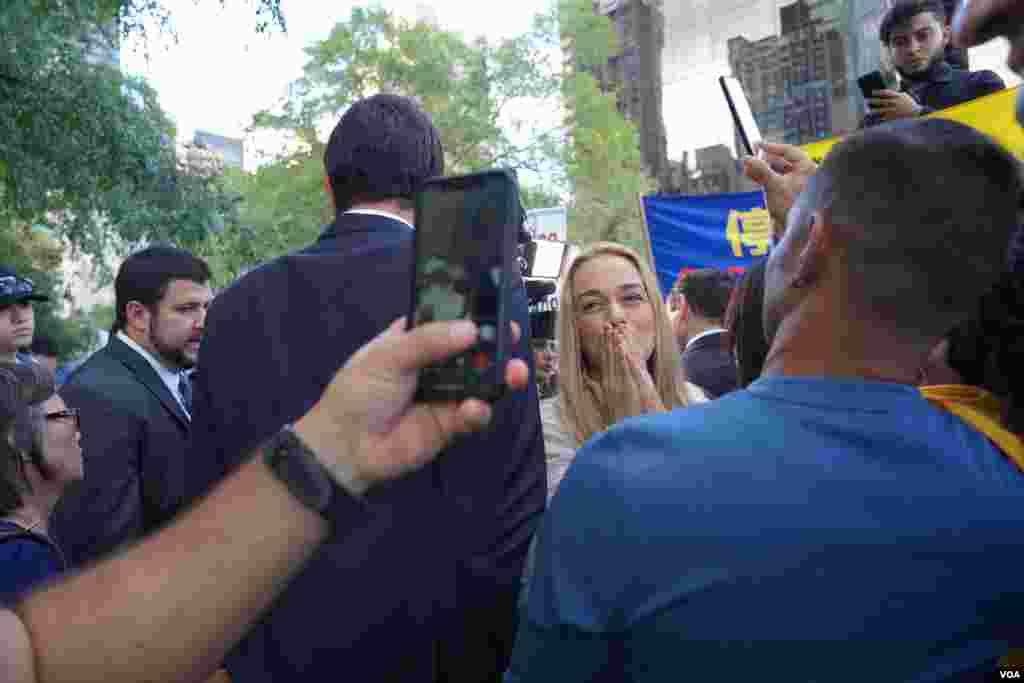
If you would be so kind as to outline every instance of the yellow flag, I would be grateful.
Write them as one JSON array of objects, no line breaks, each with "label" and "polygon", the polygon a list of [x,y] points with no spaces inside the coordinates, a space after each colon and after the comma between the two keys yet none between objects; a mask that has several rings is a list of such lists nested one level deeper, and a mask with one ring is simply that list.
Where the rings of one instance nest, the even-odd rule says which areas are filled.
[{"label": "yellow flag", "polygon": [[[765,209],[753,209],[748,211],[731,210],[729,214],[726,229],[726,237],[732,248],[735,257],[740,258],[747,256],[762,256],[767,253],[771,232],[770,216]],[[744,246],[748,249],[749,253],[744,253]]]},{"label": "yellow flag", "polygon": [[[957,121],[970,126],[996,140],[1024,161],[1024,129],[1017,123],[1015,106],[1018,88],[1005,90],[930,114],[929,117],[943,118]],[[834,137],[805,145],[800,147],[819,164],[831,147],[843,138]]]}]

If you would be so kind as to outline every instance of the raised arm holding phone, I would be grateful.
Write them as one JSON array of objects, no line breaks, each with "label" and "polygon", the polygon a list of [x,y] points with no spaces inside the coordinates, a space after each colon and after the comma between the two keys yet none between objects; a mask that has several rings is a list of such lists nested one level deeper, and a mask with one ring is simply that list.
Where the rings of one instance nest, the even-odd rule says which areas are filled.
[{"label": "raised arm holding phone", "polygon": [[[419,370],[470,348],[477,341],[477,327],[468,321],[426,324],[407,332],[401,319],[359,351],[338,372],[318,402],[292,428],[299,445],[329,475],[335,489],[328,509],[313,508],[310,496],[269,461],[267,450],[249,461],[173,525],[127,551],[25,598],[11,610],[0,610],[0,680],[16,683],[70,681],[149,682],[202,680],[217,668],[226,653],[331,533],[331,519],[370,517],[374,511],[358,499],[366,489],[424,466],[457,435],[481,429],[490,421],[491,407],[481,400],[437,403],[413,403]],[[504,379],[512,390],[526,387],[528,370],[523,360],[509,360]],[[512,334],[518,339],[519,329],[513,323]]]}]

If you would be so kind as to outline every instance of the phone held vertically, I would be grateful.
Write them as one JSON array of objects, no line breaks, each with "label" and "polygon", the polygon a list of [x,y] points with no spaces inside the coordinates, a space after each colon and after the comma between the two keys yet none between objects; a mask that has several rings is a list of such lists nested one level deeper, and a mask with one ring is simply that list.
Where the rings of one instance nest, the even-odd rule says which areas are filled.
[{"label": "phone held vertically", "polygon": [[873,98],[875,93],[882,90],[892,89],[887,82],[881,71],[873,71],[858,78],[857,81],[859,88],[865,100]]},{"label": "phone held vertically", "polygon": [[517,183],[512,171],[500,169],[461,176],[430,179],[416,193],[412,310],[408,318],[410,327],[432,321],[471,320],[479,327],[478,342],[474,347],[442,363],[421,370],[416,401],[446,401],[474,398],[495,402],[503,393],[505,368],[510,342],[508,301],[510,290],[517,277],[516,244],[522,215]]},{"label": "phone held vertically", "polygon": [[732,117],[748,155],[757,156],[757,146],[763,141],[759,128],[741,84],[734,76],[723,76],[718,79],[730,109]]}]

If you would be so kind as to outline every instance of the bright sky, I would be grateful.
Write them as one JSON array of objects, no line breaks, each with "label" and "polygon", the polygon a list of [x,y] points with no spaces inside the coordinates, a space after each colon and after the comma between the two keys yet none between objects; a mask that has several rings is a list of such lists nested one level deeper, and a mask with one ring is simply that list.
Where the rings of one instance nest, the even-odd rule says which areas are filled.
[{"label": "bright sky", "polygon": [[[274,106],[286,92],[288,84],[300,76],[306,58],[303,48],[328,36],[335,23],[346,20],[357,3],[350,0],[327,2],[316,0],[285,0],[281,3],[288,28],[286,35],[275,29],[265,34],[255,33],[256,17],[254,0],[228,0],[226,9],[214,0],[164,0],[171,11],[179,42],[164,39],[151,42],[148,63],[141,51],[128,46],[122,50],[122,65],[126,72],[145,76],[158,91],[162,107],[176,120],[180,137],[190,139],[195,128],[230,136],[240,136],[256,111]],[[545,10],[550,0],[518,0],[514,2],[469,2],[465,0],[388,0],[386,7],[395,13],[412,18],[417,15],[417,6],[430,6],[442,28],[463,33],[468,39],[481,35],[496,39],[528,32],[534,15]]]},{"label": "bright sky", "polygon": [[[225,9],[215,0],[163,0],[171,10],[178,37],[177,45],[167,38],[151,41],[149,60],[128,45],[122,51],[122,64],[126,72],[144,75],[158,91],[163,108],[176,120],[181,139],[191,139],[195,128],[230,136],[240,136],[256,111],[274,106],[285,95],[288,84],[299,77],[306,58],[302,48],[327,37],[334,24],[347,19],[357,1],[283,0],[282,5],[288,27],[286,35],[277,30],[256,34],[255,0],[227,0]],[[687,68],[665,74],[664,106],[670,157],[679,158],[682,150],[720,143],[731,146],[732,128],[728,112],[718,90],[716,77],[729,69],[723,53],[713,56],[709,37],[701,32],[717,33],[709,20],[719,18],[718,51],[724,50],[724,38],[741,32],[756,40],[751,24],[764,34],[775,31],[776,5],[787,4],[786,0],[733,0],[733,4],[747,9],[718,18],[703,12],[689,32],[675,38],[667,53],[687,52],[676,59]],[[553,0],[386,0],[387,9],[413,19],[423,7],[429,7],[441,27],[463,33],[468,39],[482,35],[495,40],[528,32],[534,15],[544,11]],[[1012,86],[1020,81],[1005,70],[1006,43],[995,43],[972,52],[972,68],[996,68]],[[678,1],[672,7],[706,6],[711,0]],[[558,116],[534,112],[536,117]],[[749,12],[755,6],[764,12]]]}]

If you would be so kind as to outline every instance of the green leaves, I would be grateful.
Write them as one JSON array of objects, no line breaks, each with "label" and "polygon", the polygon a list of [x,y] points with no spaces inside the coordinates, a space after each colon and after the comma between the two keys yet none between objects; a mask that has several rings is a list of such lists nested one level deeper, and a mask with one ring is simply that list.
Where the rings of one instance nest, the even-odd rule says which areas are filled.
[{"label": "green leaves", "polygon": [[378,7],[353,9],[348,21],[337,24],[327,39],[306,49],[309,59],[302,78],[293,89],[294,96],[274,115],[264,112],[256,116],[254,124],[299,130],[319,121],[334,121],[352,102],[377,92],[392,92],[416,97],[432,116],[440,132],[446,153],[446,165],[448,172],[467,172],[494,165],[536,169],[551,159],[541,130],[535,139],[509,134],[517,118],[510,116],[511,104],[529,98],[549,98],[557,94],[558,76],[537,45],[527,37],[493,43],[485,40],[467,41],[460,35],[421,23],[411,23]]},{"label": "green leaves", "polygon": [[224,286],[246,271],[271,259],[307,245],[315,240],[324,225],[333,219],[333,211],[329,206],[323,183],[322,147],[316,147],[286,157],[261,167],[256,173],[250,174],[231,169],[226,172],[225,181],[229,192],[239,199],[237,220],[226,225],[222,232],[209,235],[197,248],[197,253],[207,260],[214,274],[214,286]]},{"label": "green leaves", "polygon": [[63,0],[59,2],[7,0],[0,9],[0,182],[4,187],[0,222],[17,220],[50,228],[55,235],[105,262],[113,255],[145,241],[171,241],[190,248],[203,240],[210,225],[232,217],[233,206],[217,178],[197,176],[176,156],[173,125],[157,104],[156,93],[144,82],[122,76],[117,69],[89,62],[82,45],[94,39],[106,40],[99,30],[116,9],[130,23],[158,10],[160,4],[145,0],[115,3],[109,0]]},{"label": "green leaves", "polygon": [[603,92],[594,76],[596,70],[606,65],[616,43],[610,21],[595,12],[591,0],[558,0],[557,19],[565,47],[567,67],[562,82],[562,94],[566,105],[570,142],[564,147],[563,158],[574,190],[574,201],[570,209],[570,238],[581,243],[603,240],[623,242],[635,248],[642,245],[642,221],[637,198],[652,185],[644,176],[637,129],[616,107],[616,92]]}]

